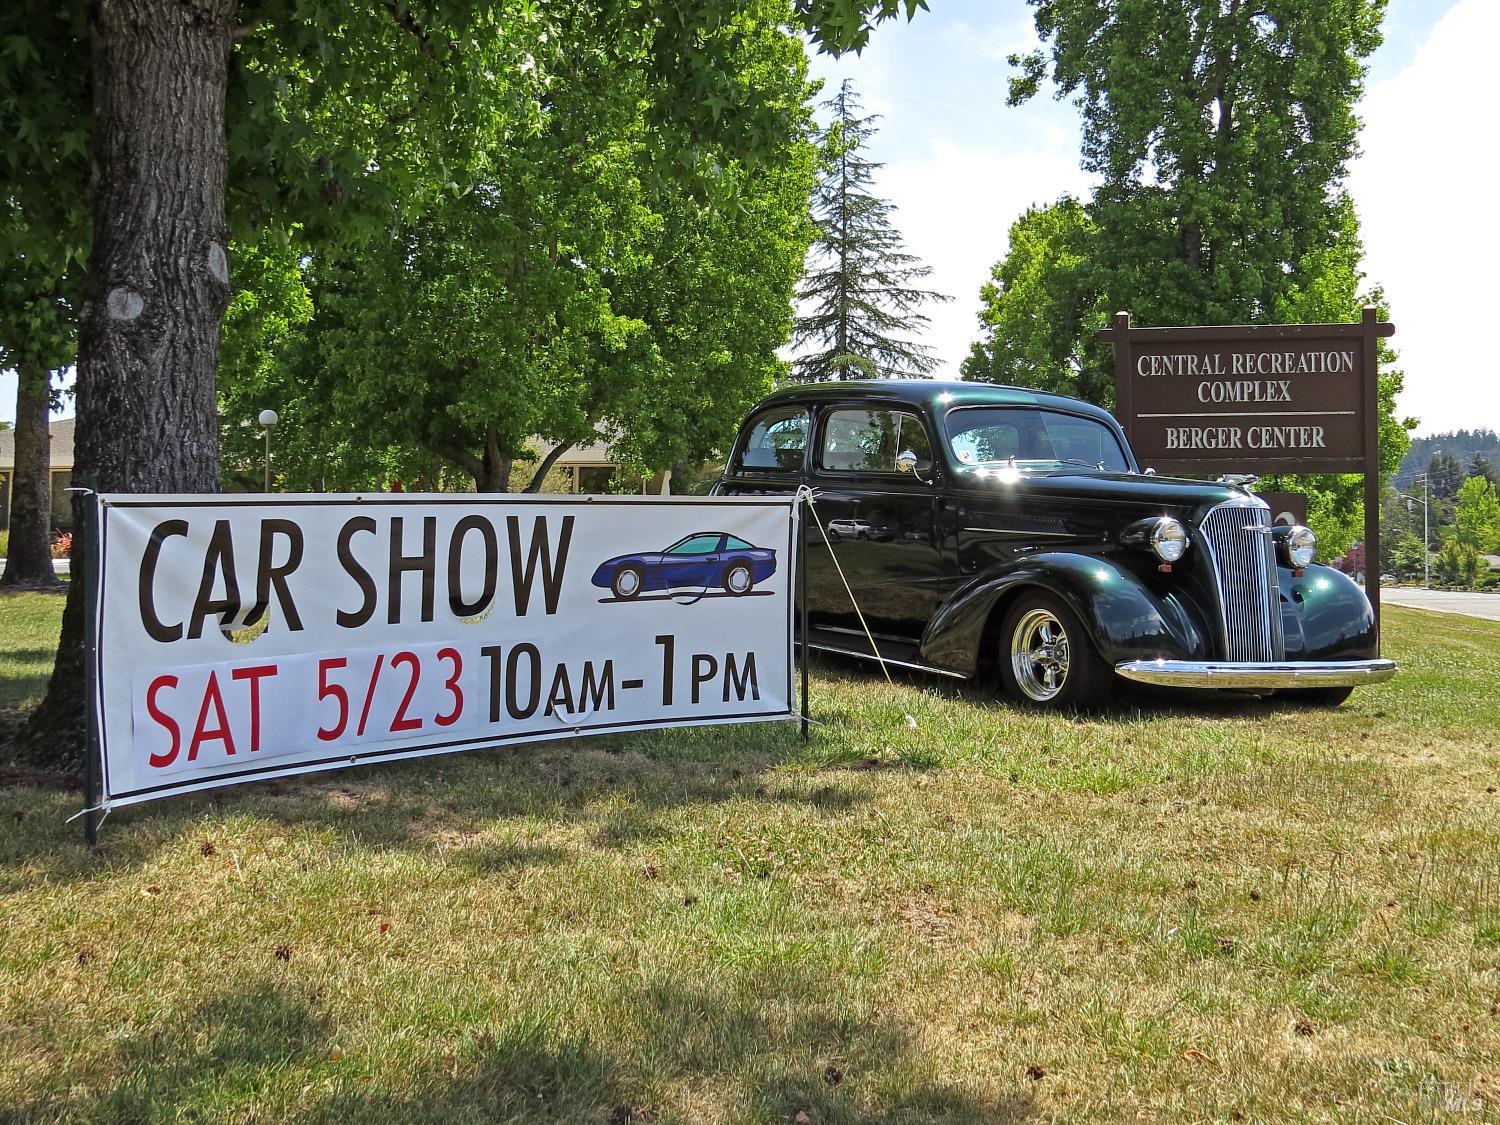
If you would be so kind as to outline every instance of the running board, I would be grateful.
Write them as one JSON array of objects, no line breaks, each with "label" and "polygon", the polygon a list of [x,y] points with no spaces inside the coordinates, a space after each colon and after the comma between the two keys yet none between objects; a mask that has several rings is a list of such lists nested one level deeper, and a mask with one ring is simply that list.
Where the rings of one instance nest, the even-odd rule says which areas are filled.
[{"label": "running board", "polygon": [[963,680],[970,678],[962,673],[921,661],[912,654],[912,646],[876,639],[878,656],[871,651],[869,639],[840,636],[831,639],[828,633],[814,628],[810,633],[810,647],[816,650],[878,663],[883,662],[890,666]]}]

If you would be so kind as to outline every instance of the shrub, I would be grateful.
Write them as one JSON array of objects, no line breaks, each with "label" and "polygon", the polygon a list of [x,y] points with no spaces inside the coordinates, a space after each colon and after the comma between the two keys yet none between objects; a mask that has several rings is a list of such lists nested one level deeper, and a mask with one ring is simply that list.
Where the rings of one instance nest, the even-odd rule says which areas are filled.
[{"label": "shrub", "polygon": [[71,553],[72,545],[72,533],[64,532],[56,536],[52,543],[51,554],[54,559],[69,558]]}]

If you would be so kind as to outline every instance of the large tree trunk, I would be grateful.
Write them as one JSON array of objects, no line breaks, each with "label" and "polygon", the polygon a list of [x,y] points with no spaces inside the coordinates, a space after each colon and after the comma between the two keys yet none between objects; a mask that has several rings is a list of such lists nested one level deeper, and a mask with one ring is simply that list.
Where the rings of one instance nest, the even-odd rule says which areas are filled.
[{"label": "large tree trunk", "polygon": [[[221,326],[229,295],[224,208],[225,169],[224,100],[235,0],[95,0],[91,17],[94,108],[92,210],[93,236],[87,292],[80,319],[74,484],[102,492],[217,492],[219,480],[215,385]],[[84,712],[82,535],[74,533],[74,566],[58,655],[46,698],[21,735],[18,754],[34,764],[69,769],[80,763]],[[87,497],[74,496],[75,524],[81,533]]]},{"label": "large tree trunk", "polygon": [[0,586],[12,588],[40,588],[58,585],[52,566],[50,543],[50,434],[48,429],[50,372],[39,364],[17,364],[18,386],[15,437],[15,462],[11,494],[11,515],[6,565]]}]

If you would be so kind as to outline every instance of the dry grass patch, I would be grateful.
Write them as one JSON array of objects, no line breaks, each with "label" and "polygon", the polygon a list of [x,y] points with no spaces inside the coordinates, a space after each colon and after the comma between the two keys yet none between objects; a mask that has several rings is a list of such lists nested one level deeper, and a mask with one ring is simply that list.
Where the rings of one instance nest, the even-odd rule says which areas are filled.
[{"label": "dry grass patch", "polygon": [[822,664],[814,681],[815,739],[804,747],[790,727],[709,728],[479,753],[222,791],[115,813],[92,856],[63,822],[77,795],[16,786],[0,791],[0,1036],[0,1117],[23,1120],[742,1121],[993,1121],[1023,1119],[1495,1119],[1500,1030],[1500,702],[1495,689],[1500,626],[1390,609],[1387,645],[1406,673],[1331,713],[1265,703],[1143,698],[1102,718],[1043,718],[990,704],[984,692],[911,677],[894,688],[856,666]]}]

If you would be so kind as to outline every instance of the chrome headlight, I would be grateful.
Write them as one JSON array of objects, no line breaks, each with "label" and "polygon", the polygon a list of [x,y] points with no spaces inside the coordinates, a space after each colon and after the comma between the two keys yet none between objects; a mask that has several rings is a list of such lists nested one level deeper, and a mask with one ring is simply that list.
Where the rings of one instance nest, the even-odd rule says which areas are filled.
[{"label": "chrome headlight", "polygon": [[1171,517],[1162,517],[1155,522],[1149,536],[1149,543],[1153,551],[1162,562],[1173,563],[1182,557],[1187,549],[1189,542],[1186,530],[1179,521]]},{"label": "chrome headlight", "polygon": [[1169,516],[1158,516],[1139,520],[1127,527],[1121,535],[1121,542],[1126,545],[1143,547],[1151,550],[1162,563],[1171,564],[1182,557],[1190,543],[1186,529],[1177,519]]},{"label": "chrome headlight", "polygon": [[1280,540],[1285,556],[1286,564],[1295,569],[1304,569],[1315,559],[1317,539],[1315,533],[1308,527],[1301,525],[1294,525]]}]

